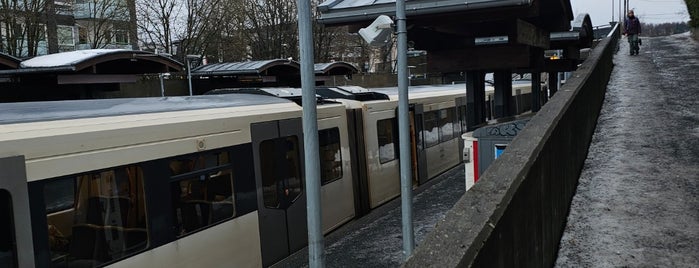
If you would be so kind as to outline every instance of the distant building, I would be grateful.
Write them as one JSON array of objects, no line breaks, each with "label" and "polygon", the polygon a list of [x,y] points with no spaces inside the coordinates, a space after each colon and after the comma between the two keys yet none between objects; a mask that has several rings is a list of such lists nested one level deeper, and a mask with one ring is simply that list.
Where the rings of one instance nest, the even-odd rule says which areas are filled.
[{"label": "distant building", "polygon": [[[133,49],[131,44],[137,44],[136,36],[131,36],[128,29],[135,26],[135,21],[129,17],[129,5],[135,9],[135,1],[117,0],[26,0],[19,3],[10,3],[13,1],[0,1],[0,13],[13,15],[16,19],[12,20],[4,19],[0,21],[0,52],[22,58],[49,54],[49,51],[60,52],[97,48],[116,49],[114,48]],[[36,2],[35,8],[31,11],[22,2]],[[55,38],[55,42],[50,41]],[[49,7],[52,2],[53,6]]]}]

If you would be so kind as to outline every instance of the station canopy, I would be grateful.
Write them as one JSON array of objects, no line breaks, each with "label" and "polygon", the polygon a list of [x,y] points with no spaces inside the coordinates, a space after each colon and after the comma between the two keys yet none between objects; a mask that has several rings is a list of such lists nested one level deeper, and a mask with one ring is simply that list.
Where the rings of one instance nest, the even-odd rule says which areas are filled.
[{"label": "station canopy", "polygon": [[337,62],[323,63],[318,63],[314,64],[314,70],[316,75],[329,75],[327,76],[336,75],[350,75],[359,72],[358,68],[351,64],[346,62],[338,61]]},{"label": "station canopy", "polygon": [[22,81],[29,81],[39,77],[55,77],[55,84],[91,84],[114,83],[134,83],[137,79],[137,75],[157,73],[178,72],[183,71],[183,65],[177,61],[168,57],[144,51],[117,49],[91,49],[57,53],[39,56],[19,62],[17,68],[0,70],[0,76],[9,77],[24,77]]},{"label": "station canopy", "polygon": [[237,62],[229,62],[209,64],[200,66],[192,70],[192,75],[199,76],[224,76],[247,75],[286,75],[293,74],[298,75],[300,71],[300,64],[296,61],[284,59],[274,59],[270,60],[253,61]]},{"label": "station canopy", "polygon": [[[472,70],[517,70],[542,68],[543,63],[543,51],[550,48],[550,33],[570,31],[573,18],[570,0],[484,0],[474,1],[452,0],[413,0],[405,2],[408,30],[408,39],[414,49],[427,51],[427,62],[431,72],[445,73]],[[380,15],[395,16],[395,0],[327,0],[318,6],[320,14],[318,22],[330,26],[348,26],[350,32],[356,32],[361,28],[366,27]]]},{"label": "station canopy", "polygon": [[0,53],[0,70],[11,70],[16,69],[18,68],[21,61],[21,60],[8,54]]}]

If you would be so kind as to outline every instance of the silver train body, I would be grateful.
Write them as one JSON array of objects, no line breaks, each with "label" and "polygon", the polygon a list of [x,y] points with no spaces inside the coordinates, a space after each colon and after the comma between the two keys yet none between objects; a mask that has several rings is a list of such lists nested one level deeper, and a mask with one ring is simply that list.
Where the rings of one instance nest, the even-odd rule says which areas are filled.
[{"label": "silver train body", "polygon": [[[93,100],[0,104],[0,185],[0,267],[262,267],[274,264],[307,244],[303,157],[302,106],[280,97],[238,93],[189,97]],[[319,153],[321,172],[322,225],[325,234],[398,196],[399,192],[396,89],[324,88],[329,100],[318,104]],[[414,187],[418,187],[460,162],[460,136],[465,130],[465,97],[463,85],[451,86],[412,87],[410,94],[412,161]]]}]

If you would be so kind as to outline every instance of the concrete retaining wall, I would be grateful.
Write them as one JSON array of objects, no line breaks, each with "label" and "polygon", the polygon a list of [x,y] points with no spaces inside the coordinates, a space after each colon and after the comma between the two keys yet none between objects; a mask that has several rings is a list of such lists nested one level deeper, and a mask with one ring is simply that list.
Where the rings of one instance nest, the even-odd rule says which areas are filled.
[{"label": "concrete retaining wall", "polygon": [[617,29],[610,37],[599,43],[582,65],[548,103],[532,119],[521,133],[514,139],[505,152],[481,177],[478,183],[464,195],[438,224],[435,229],[415,251],[403,267],[551,267],[555,261],[559,243],[580,173],[597,120],[613,65],[612,58],[616,51],[619,34]]}]

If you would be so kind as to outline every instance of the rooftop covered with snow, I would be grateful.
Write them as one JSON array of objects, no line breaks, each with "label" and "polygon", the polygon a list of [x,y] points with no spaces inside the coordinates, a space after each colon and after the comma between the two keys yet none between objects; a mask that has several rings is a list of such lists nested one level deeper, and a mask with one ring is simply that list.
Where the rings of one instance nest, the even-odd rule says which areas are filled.
[{"label": "rooftop covered with snow", "polygon": [[39,56],[20,62],[17,69],[0,71],[0,74],[44,74],[48,73],[59,74],[138,74],[153,73],[176,72],[182,70],[183,65],[177,61],[168,57],[144,51],[140,51],[116,49],[92,49],[88,50],[80,50]]}]

